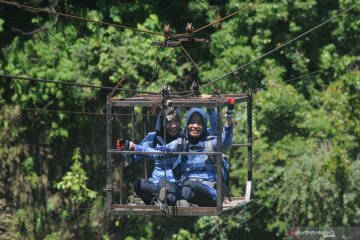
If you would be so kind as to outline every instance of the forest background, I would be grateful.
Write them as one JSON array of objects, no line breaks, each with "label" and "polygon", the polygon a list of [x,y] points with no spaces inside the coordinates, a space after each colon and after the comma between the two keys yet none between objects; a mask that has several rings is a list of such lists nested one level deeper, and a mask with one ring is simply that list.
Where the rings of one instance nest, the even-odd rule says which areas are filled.
[{"label": "forest background", "polygon": [[[268,0],[195,34],[209,42],[183,45],[200,67],[198,72],[179,49],[149,47],[152,41],[163,41],[162,37],[99,24],[71,19],[16,7],[0,2],[0,95],[0,239],[256,239],[275,239],[288,238],[288,227],[343,227],[360,226],[360,55],[360,6],[356,7],[284,47],[280,46],[357,3],[350,0]],[[242,68],[225,78],[200,91],[211,95],[216,88],[224,94],[245,92],[246,88],[253,90],[254,106],[253,116],[254,148],[252,201],[245,214],[217,217],[124,216],[108,218],[105,212],[106,156],[106,100],[109,90],[96,88],[82,88],[59,84],[20,80],[2,75],[21,76],[93,85],[114,86],[121,79],[123,88],[158,92],[165,83],[178,91],[189,90],[194,80],[199,80],[201,85],[253,60],[279,46],[280,49]],[[251,1],[229,0],[191,0],[177,1],[151,0],[97,0],[24,0],[17,3],[100,21],[104,21],[162,34],[163,24],[169,24],[175,33],[183,33],[187,22],[192,22],[196,29],[247,6]],[[231,189],[234,195],[243,195],[246,181],[246,155],[244,150],[233,148],[227,152],[231,162]],[[245,109],[236,105],[234,142],[245,142]],[[120,92],[117,96],[128,97],[134,95],[127,92]],[[140,132],[135,132],[137,142],[142,136]]]}]

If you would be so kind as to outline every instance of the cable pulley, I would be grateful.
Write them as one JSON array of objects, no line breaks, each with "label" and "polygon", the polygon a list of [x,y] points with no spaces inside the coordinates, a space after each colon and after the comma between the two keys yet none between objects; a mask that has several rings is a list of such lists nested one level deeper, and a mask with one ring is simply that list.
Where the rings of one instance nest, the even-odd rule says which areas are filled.
[{"label": "cable pulley", "polygon": [[187,23],[185,29],[185,33],[181,34],[171,34],[171,29],[169,24],[164,25],[163,32],[165,37],[164,41],[156,41],[152,42],[152,45],[159,47],[176,47],[180,46],[184,42],[206,42],[206,39],[193,37],[194,29],[192,23]]}]

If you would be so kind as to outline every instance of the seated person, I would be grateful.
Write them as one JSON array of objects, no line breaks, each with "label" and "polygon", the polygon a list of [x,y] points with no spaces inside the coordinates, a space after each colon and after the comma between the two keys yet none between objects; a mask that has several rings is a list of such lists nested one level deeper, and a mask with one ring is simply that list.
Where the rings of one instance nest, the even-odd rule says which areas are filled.
[{"label": "seated person", "polygon": [[[150,133],[138,144],[128,141],[127,150],[147,152],[158,152],[162,154],[145,154],[151,160],[155,160],[154,171],[153,169],[152,176],[148,179],[139,179],[135,181],[133,185],[135,193],[143,200],[145,204],[149,205],[154,198],[154,197],[158,197],[158,193],[161,186],[165,186],[167,183],[167,190],[173,192],[177,190],[177,185],[170,184],[175,182],[172,169],[173,169],[173,163],[177,158],[177,156],[164,155],[162,151],[179,151],[179,141],[184,140],[179,138],[181,131],[180,124],[181,124],[179,111],[171,108],[164,113],[166,114],[165,121],[165,133],[163,123],[164,117],[159,114],[156,124],[156,131]],[[207,111],[212,120],[213,119],[211,126],[207,131],[210,135],[216,135],[216,115],[214,110],[211,109]],[[143,155],[135,155],[136,160],[140,159]],[[169,202],[169,205],[174,205],[175,200]],[[165,144],[167,145],[165,150]]]},{"label": "seated person", "polygon": [[[212,207],[216,206],[217,193],[216,192],[216,161],[212,160],[210,156],[206,155],[180,155],[177,161],[174,165],[174,171],[180,173],[180,179],[176,186],[172,183],[168,183],[177,190],[174,192],[168,192],[166,196],[170,203],[179,202],[183,201],[195,204],[199,206],[208,206]],[[206,146],[206,144],[210,144],[212,149],[216,151],[217,137],[208,138],[207,130],[206,132],[207,118],[205,111],[199,108],[193,108],[188,113],[186,119],[186,124],[185,135],[188,142],[186,149],[189,152],[210,152]],[[233,106],[233,98],[228,108],[226,122],[223,130],[222,139],[222,145],[224,150],[232,144],[233,130],[231,118]],[[223,182],[227,176],[227,170],[223,170],[229,166],[224,156],[222,162],[223,168],[222,172]],[[162,201],[165,196],[163,188],[161,188],[159,196]],[[225,185],[222,189],[225,190]],[[220,197],[223,198],[224,194]]]},{"label": "seated person", "polygon": [[[168,150],[169,151],[174,148],[181,131],[181,124],[179,111],[172,108],[169,108],[165,113],[165,119],[160,113],[157,119],[155,132],[151,132],[138,144],[136,144],[129,142],[127,150],[132,150],[146,152],[155,152]],[[158,185],[159,181],[164,180],[166,175],[166,180],[170,182],[175,182],[172,170],[172,163],[178,156],[173,156],[161,154],[145,154],[149,159],[155,161],[154,168],[151,177],[148,179],[139,179],[134,182],[133,185],[135,193],[143,200],[146,205],[150,204],[154,197],[157,197],[159,192]],[[139,159],[144,155],[135,155],[135,159]],[[164,129],[164,118],[165,120],[165,132]],[[166,149],[164,147],[169,144]]]}]

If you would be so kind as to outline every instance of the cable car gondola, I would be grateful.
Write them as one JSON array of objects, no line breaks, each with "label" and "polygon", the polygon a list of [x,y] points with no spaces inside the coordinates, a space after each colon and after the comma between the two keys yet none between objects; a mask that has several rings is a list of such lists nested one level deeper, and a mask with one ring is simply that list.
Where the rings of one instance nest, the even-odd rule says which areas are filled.
[{"label": "cable car gondola", "polygon": [[[251,94],[232,94],[220,96],[214,96],[209,99],[204,99],[200,97],[193,97],[173,98],[160,94],[158,96],[150,95],[140,95],[130,98],[115,98],[109,97],[107,101],[107,181],[105,190],[107,194],[106,208],[108,213],[114,215],[161,215],[165,214],[171,216],[216,216],[235,213],[241,211],[251,200],[252,160],[252,98]],[[247,143],[243,144],[233,144],[247,149],[247,161],[248,171],[245,195],[239,197],[227,196],[223,202],[218,198],[216,207],[184,207],[161,205],[145,205],[134,197],[130,202],[124,200],[134,196],[125,196],[123,180],[124,180],[124,154],[152,154],[144,152],[122,151],[116,148],[116,140],[119,136],[117,131],[128,127],[121,122],[116,120],[117,111],[126,112],[125,109],[129,110],[132,121],[134,120],[134,108],[151,109],[162,109],[168,106],[184,109],[194,107],[209,107],[216,108],[218,113],[221,113],[223,106],[227,104],[226,97],[232,97],[236,103],[245,103],[247,110]],[[217,195],[222,192],[221,162],[222,151],[215,152],[203,153],[209,155],[215,155],[217,160],[217,182],[216,186]],[[114,164],[120,159],[119,178],[119,187],[115,188],[114,175]],[[222,132],[222,114],[217,114],[217,135],[221,136]],[[222,149],[220,137],[218,136],[217,149]],[[120,195],[120,200],[116,202],[113,194]],[[131,134],[134,138],[135,127],[131,127]],[[173,152],[170,154],[190,154],[185,152]]]}]

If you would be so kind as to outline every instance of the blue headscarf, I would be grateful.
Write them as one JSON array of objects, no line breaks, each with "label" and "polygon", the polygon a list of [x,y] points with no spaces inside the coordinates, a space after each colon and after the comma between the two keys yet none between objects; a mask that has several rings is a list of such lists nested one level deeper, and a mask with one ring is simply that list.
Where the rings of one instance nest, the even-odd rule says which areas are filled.
[{"label": "blue headscarf", "polygon": [[[205,141],[207,137],[207,116],[205,110],[204,110],[200,108],[191,108],[187,114],[186,118],[185,135],[188,140],[189,140],[188,149],[189,147],[189,152],[200,152],[204,151],[205,147]],[[203,128],[202,132],[200,136],[195,138],[190,136],[187,127],[189,123],[189,121],[191,117],[194,113],[198,113],[201,117],[203,121]],[[189,155],[189,160],[190,160],[196,156],[197,155]]]},{"label": "blue headscarf", "polygon": [[[160,112],[158,116],[155,129],[156,133],[155,141],[154,142],[154,146],[158,145],[156,144],[163,145],[164,145],[173,141],[177,139],[180,135],[181,129],[181,125],[179,131],[175,136],[173,136],[169,135],[167,131],[164,132],[164,116],[162,116],[162,112]],[[165,112],[165,115],[173,114],[175,116],[174,117],[178,118],[179,122],[181,123],[180,119],[179,110],[177,109],[170,109],[169,111]],[[166,143],[165,141],[166,138]]]},{"label": "blue headscarf", "polygon": [[[205,141],[207,137],[208,133],[207,132],[207,117],[206,113],[203,109],[199,108],[191,108],[187,114],[186,119],[186,123],[184,131],[185,132],[185,136],[188,141],[187,147],[187,151],[192,152],[203,152],[205,148]],[[203,123],[203,130],[202,134],[198,137],[195,138],[190,136],[187,127],[189,123],[189,121],[191,117],[194,113],[200,113],[198,114],[202,117]],[[184,167],[185,167],[187,161],[190,161],[194,159],[198,155],[189,155],[187,156],[183,155],[179,155],[176,161],[174,162],[173,167],[173,173],[176,180],[181,180],[183,172],[185,171]]]}]

